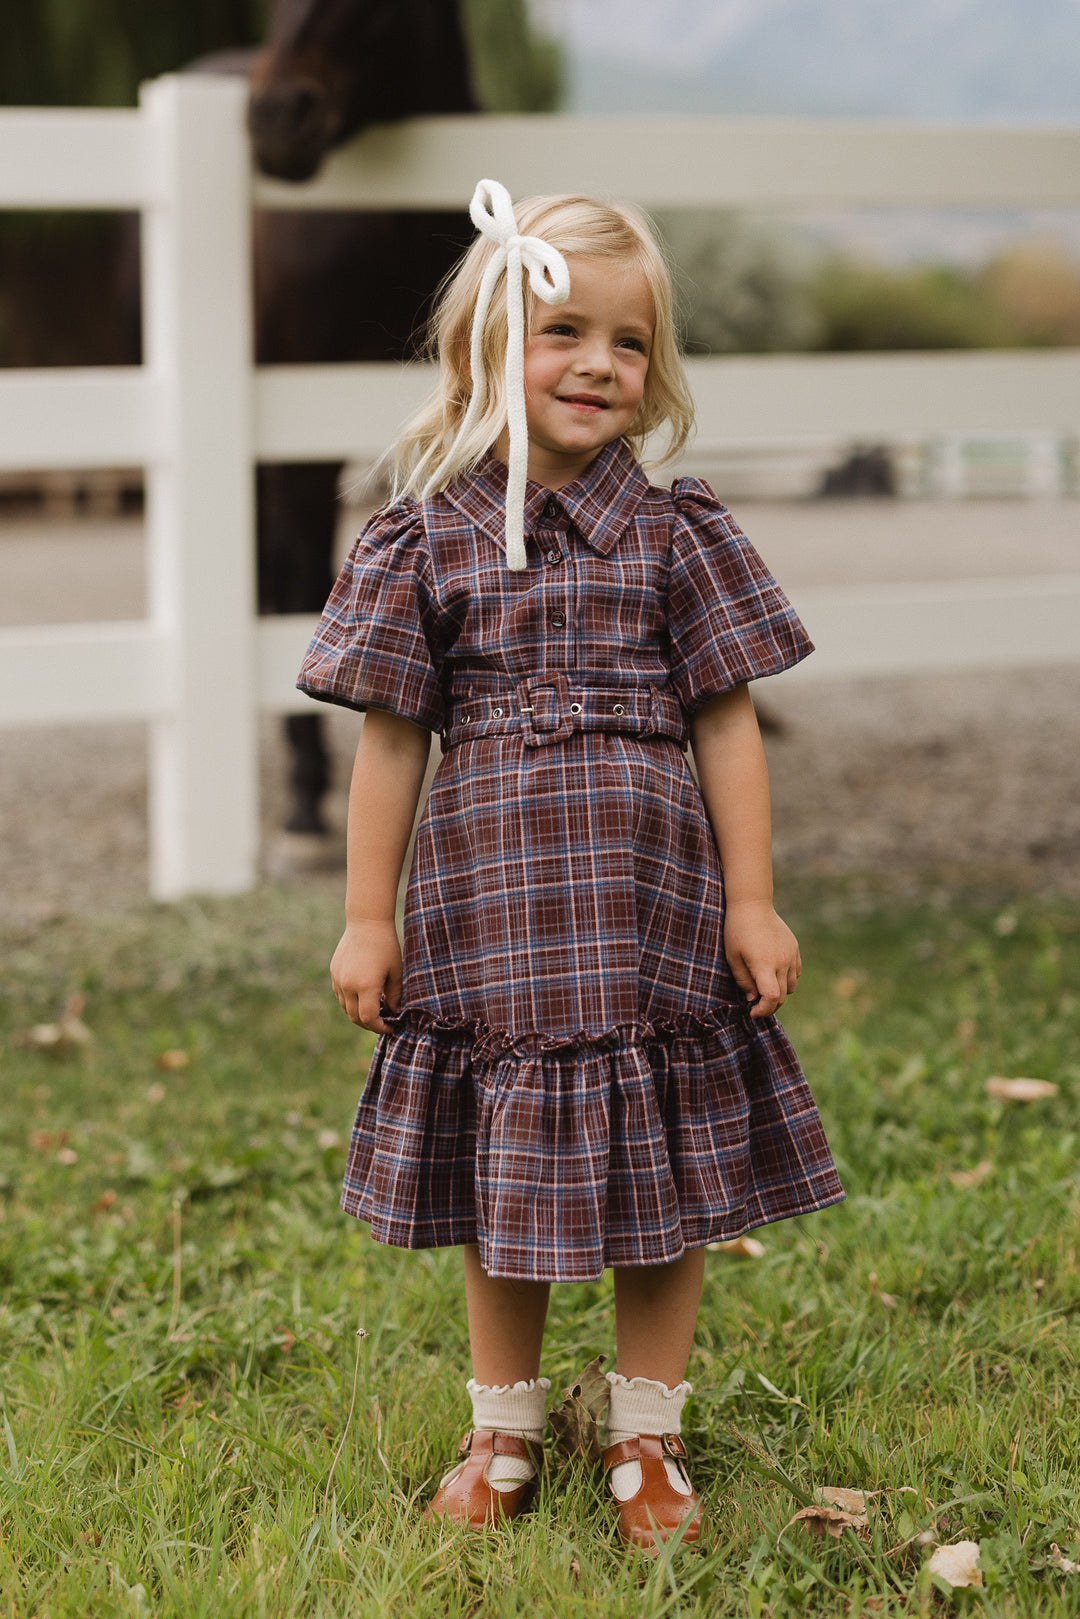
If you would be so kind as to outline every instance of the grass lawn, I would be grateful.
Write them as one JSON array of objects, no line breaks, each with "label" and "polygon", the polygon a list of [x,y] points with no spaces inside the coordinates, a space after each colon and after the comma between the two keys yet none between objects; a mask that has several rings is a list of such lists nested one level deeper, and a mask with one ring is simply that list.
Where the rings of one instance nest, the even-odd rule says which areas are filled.
[{"label": "grass lawn", "polygon": [[[579,1464],[554,1473],[535,1512],[498,1536],[470,1538],[421,1526],[418,1511],[466,1423],[466,1336],[455,1252],[409,1255],[377,1247],[335,1208],[345,1141],[370,1046],[340,1015],[325,976],[339,909],[328,897],[268,890],[238,900],[155,908],[96,923],[75,919],[4,941],[0,1056],[0,1617],[88,1615],[847,1615],[981,1610],[999,1616],[1080,1615],[1080,1575],[1055,1564],[1080,1557],[1080,1002],[1080,906],[923,890],[902,900],[823,881],[788,890],[784,907],[801,934],[808,970],[784,1017],[811,1077],[850,1197],[843,1207],[760,1231],[761,1258],[711,1252],[685,1431],[715,1527],[710,1551],[647,1563],[620,1551],[598,1480]],[[554,1290],[545,1369],[558,1390],[614,1341],[610,1277],[594,1285]],[[793,1517],[823,1485],[869,1491],[867,1538],[816,1536]],[[930,1540],[980,1542],[982,1588],[951,1593],[929,1571]],[[1060,1093],[1026,1105],[987,1096],[990,1076],[1052,1079]],[[92,1038],[40,1044],[73,992]]]}]

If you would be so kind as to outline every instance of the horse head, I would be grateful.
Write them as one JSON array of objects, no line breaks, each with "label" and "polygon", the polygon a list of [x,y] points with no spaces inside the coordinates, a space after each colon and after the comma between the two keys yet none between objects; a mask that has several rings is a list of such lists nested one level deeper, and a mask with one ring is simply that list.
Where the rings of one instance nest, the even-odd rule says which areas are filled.
[{"label": "horse head", "polygon": [[398,119],[420,112],[476,111],[470,85],[465,45],[456,0],[275,0],[267,42],[252,71],[248,121],[257,167],[273,177],[302,182],[315,174],[327,152],[370,124]]}]

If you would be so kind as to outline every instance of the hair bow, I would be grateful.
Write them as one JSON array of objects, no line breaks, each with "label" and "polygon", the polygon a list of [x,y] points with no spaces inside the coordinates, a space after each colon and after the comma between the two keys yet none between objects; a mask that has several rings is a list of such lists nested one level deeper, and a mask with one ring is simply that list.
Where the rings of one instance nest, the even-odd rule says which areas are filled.
[{"label": "hair bow", "polygon": [[508,333],[505,366],[509,444],[505,539],[507,566],[516,572],[525,568],[524,505],[528,456],[528,435],[525,404],[523,271],[527,271],[532,292],[549,306],[566,302],[570,291],[569,270],[562,253],[539,237],[520,235],[510,195],[500,183],[487,179],[478,182],[470,206],[470,216],[479,231],[498,246],[481,279],[471,330],[470,357],[473,391],[460,431],[463,435],[483,408],[487,392],[482,353],[483,330],[495,285],[505,265]]}]

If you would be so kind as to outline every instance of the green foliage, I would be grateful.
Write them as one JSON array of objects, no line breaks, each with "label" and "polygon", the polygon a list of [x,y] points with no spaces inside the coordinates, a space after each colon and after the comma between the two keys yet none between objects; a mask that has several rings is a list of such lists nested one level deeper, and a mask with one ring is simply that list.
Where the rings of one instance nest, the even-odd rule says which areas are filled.
[{"label": "green foliage", "polygon": [[777,221],[729,212],[676,211],[658,212],[656,222],[674,263],[679,321],[688,353],[771,352],[813,348],[819,340],[821,322],[810,292],[807,251],[797,235]]},{"label": "green foliage", "polygon": [[894,269],[835,257],[824,264],[813,280],[811,294],[822,324],[817,346],[830,351],[869,351],[997,348],[1022,345],[1023,336],[1016,324],[973,275],[946,265],[930,265],[907,269]]},{"label": "green foliage", "polygon": [[[1055,1572],[1050,1545],[1078,1557],[1080,1190],[1078,1159],[1080,906],[1031,901],[989,903],[932,889],[898,904],[859,885],[788,884],[785,906],[800,933],[808,970],[784,1015],[817,1093],[850,1196],[840,1209],[762,1230],[763,1259],[710,1254],[686,1428],[716,1533],[708,1554],[645,1565],[613,1544],[611,1511],[595,1475],[576,1465],[552,1476],[535,1513],[502,1535],[471,1538],[423,1527],[418,1512],[464,1425],[467,1346],[457,1254],[381,1250],[335,1209],[345,1137],[370,1044],[341,1017],[325,982],[339,902],[274,891],[7,936],[0,1019],[0,1603],[6,1619],[133,1616],[562,1616],[927,1615],[962,1605],[1011,1619],[1080,1613],[1078,1577]],[[554,1292],[544,1366],[559,1390],[614,1341],[611,1279]],[[821,1484],[872,1490],[868,1542],[813,1540],[791,1517]],[[916,1535],[981,1541],[985,1591],[962,1603],[934,1590]],[[49,1050],[26,1036],[80,991],[93,1042]],[[1060,1095],[1029,1107],[991,1101],[984,1082],[993,1073],[1055,1079]]]},{"label": "green foliage", "polygon": [[462,0],[462,16],[471,51],[474,88],[481,105],[492,113],[552,111],[560,104],[563,91],[564,63],[558,43],[538,33],[531,25],[526,0]]},{"label": "green foliage", "polygon": [[215,50],[257,43],[262,38],[270,0],[154,0],[32,0],[0,0],[0,26],[6,46],[0,54],[0,103],[34,105],[134,105],[140,83]]}]

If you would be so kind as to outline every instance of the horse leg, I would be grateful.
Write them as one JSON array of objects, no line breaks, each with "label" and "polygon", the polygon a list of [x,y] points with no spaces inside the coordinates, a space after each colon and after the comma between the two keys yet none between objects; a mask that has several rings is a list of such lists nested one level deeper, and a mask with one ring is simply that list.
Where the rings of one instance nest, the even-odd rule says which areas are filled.
[{"label": "horse leg", "polygon": [[[265,464],[258,471],[258,588],[260,611],[282,613],[321,612],[333,583],[333,552],[337,509],[337,484],[341,463]],[[287,716],[285,732],[291,760],[289,773],[290,803],[285,824],[287,832],[324,834],[327,830],[321,804],[330,781],[330,766],[322,719],[317,713]]]}]

